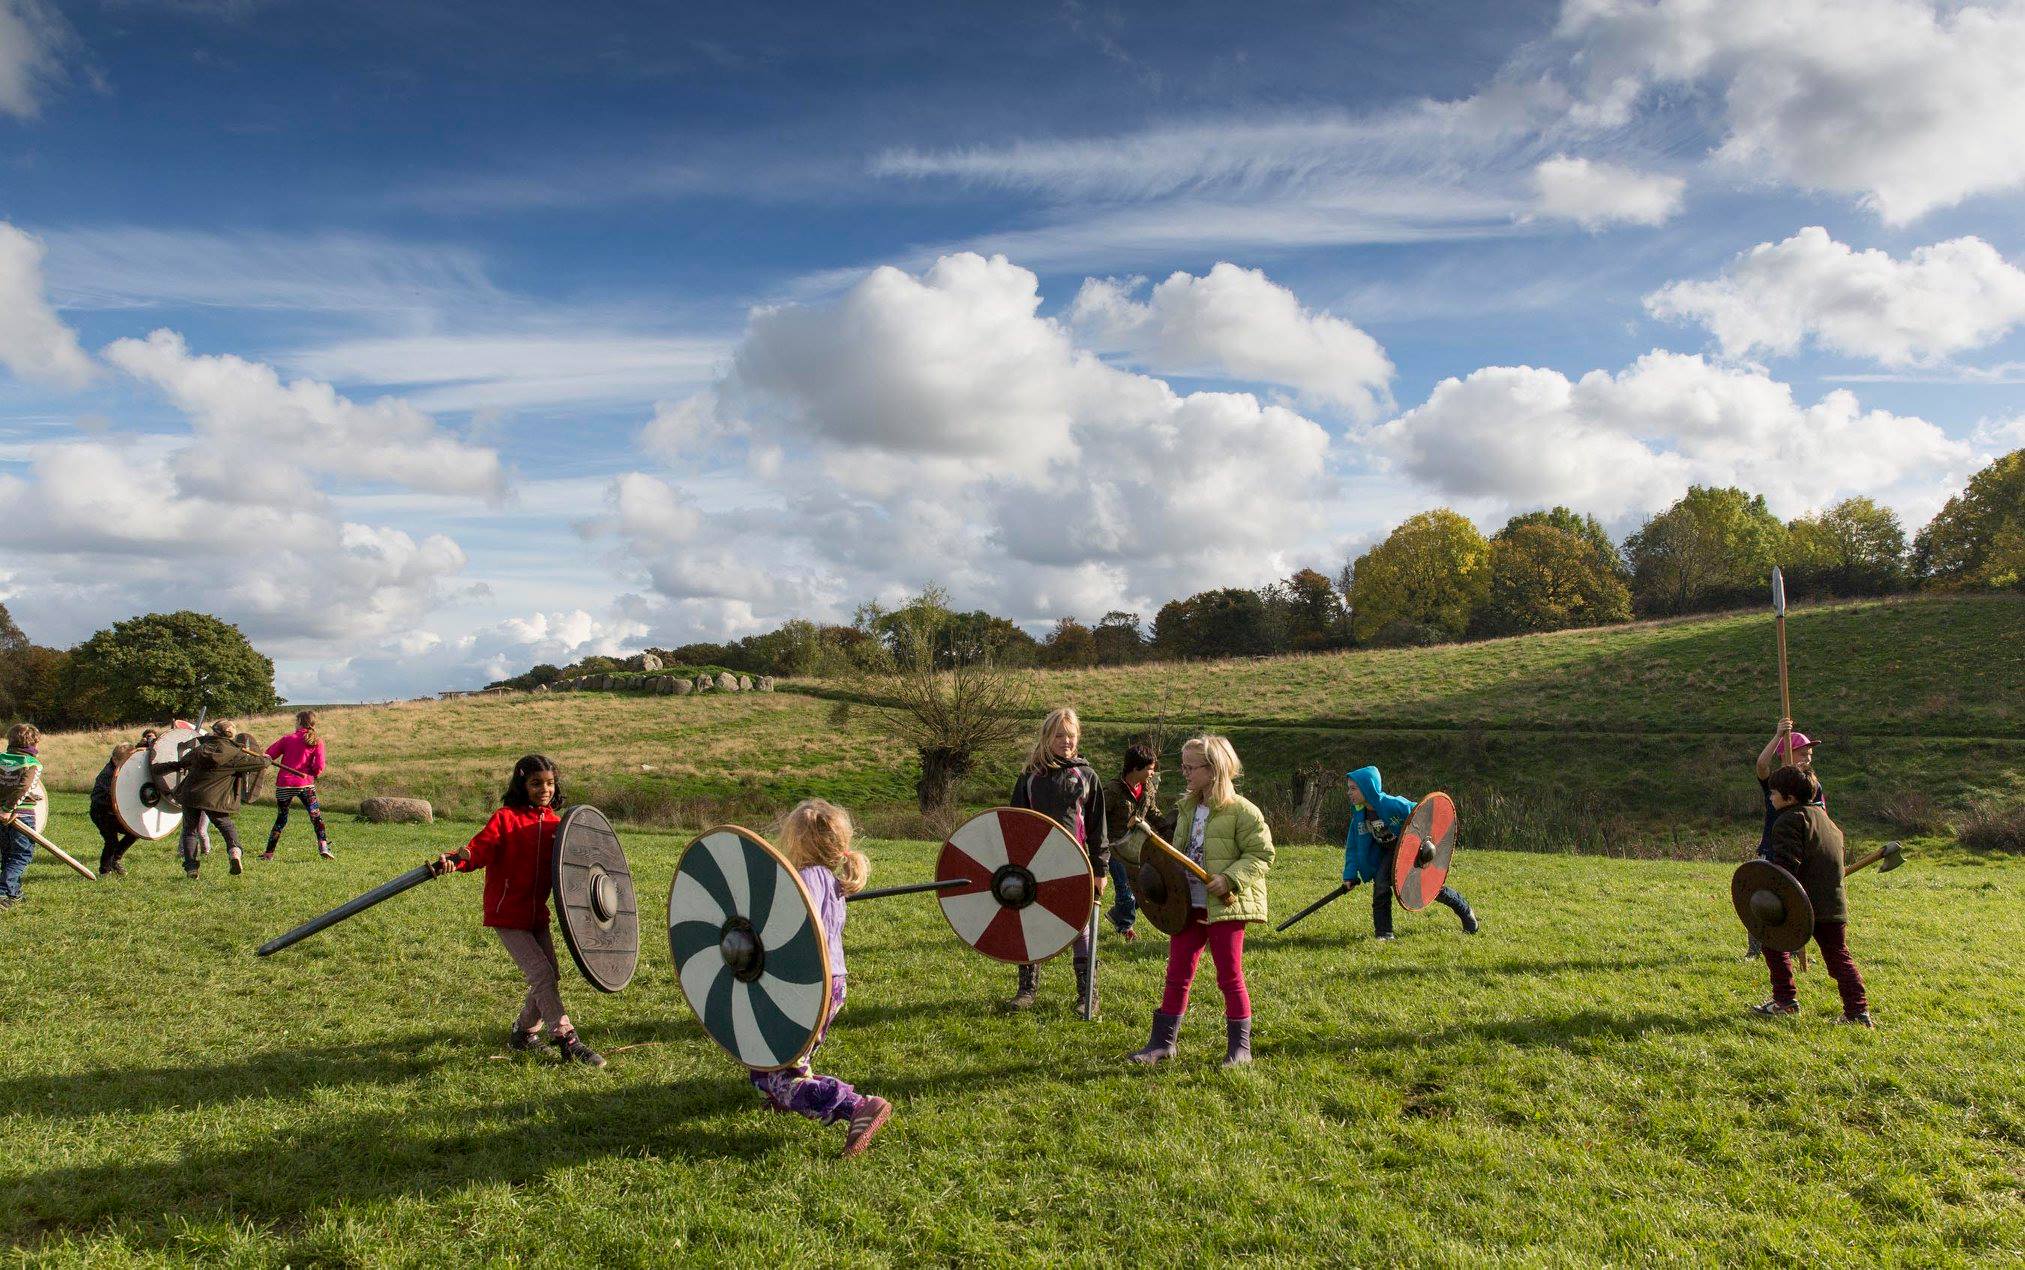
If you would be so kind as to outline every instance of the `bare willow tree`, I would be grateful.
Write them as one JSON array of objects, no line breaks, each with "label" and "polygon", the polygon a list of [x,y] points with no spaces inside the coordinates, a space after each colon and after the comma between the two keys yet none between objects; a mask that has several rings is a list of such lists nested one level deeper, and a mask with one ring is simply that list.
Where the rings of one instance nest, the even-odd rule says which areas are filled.
[{"label": "bare willow tree", "polygon": [[1029,690],[1023,678],[1000,665],[990,644],[950,638],[953,616],[940,589],[931,587],[901,610],[870,615],[890,654],[890,666],[861,680],[861,694],[873,701],[875,726],[885,735],[916,750],[921,764],[917,792],[921,814],[936,820],[949,818],[958,783],[990,752],[1018,741],[1030,730]]}]

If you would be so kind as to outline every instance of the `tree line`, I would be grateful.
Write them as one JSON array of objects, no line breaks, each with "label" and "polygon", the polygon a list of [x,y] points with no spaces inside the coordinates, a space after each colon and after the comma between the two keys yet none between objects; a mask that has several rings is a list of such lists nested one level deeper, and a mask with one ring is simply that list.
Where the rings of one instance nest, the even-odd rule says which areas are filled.
[{"label": "tree line", "polygon": [[59,649],[33,644],[0,604],[0,715],[51,729],[163,722],[175,717],[195,718],[201,710],[218,719],[271,710],[282,704],[274,689],[274,663],[255,649],[236,626],[194,611],[143,615],[112,624],[71,649]]},{"label": "tree line", "polygon": [[[2025,449],[1985,467],[1910,541],[1896,513],[1866,497],[1850,497],[1819,513],[1781,522],[1764,498],[1735,487],[1695,487],[1618,543],[1595,518],[1560,506],[1514,516],[1488,538],[1458,512],[1442,507],[1415,515],[1331,576],[1309,567],[1260,588],[1217,588],[1166,602],[1146,621],[1141,613],[1113,610],[1091,623],[1066,615],[1038,639],[1010,620],[982,611],[956,612],[936,587],[893,611],[865,604],[848,626],[792,620],[776,630],[734,641],[649,650],[674,663],[719,665],[753,675],[836,678],[890,669],[909,631],[933,629],[937,663],[948,667],[983,655],[1008,668],[1113,666],[1155,661],[1451,642],[1721,610],[1765,601],[1770,568],[1781,565],[1793,599],[1853,598],[1926,590],[2025,590]],[[522,688],[618,663],[595,657],[570,667],[540,666],[500,684]]]}]

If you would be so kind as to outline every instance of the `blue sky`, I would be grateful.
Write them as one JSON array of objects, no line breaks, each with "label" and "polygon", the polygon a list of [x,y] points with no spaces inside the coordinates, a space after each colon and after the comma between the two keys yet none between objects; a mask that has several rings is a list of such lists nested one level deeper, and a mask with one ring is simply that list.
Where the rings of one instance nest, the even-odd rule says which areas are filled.
[{"label": "blue sky", "polygon": [[1892,0],[1571,0],[1550,4],[823,6],[464,5],[0,0],[0,488],[17,528],[0,589],[33,638],[64,645],[132,612],[192,605],[238,621],[279,663],[289,697],[341,701],[468,686],[541,660],[762,631],[793,615],[835,619],[931,582],[1034,626],[1313,567],[1334,570],[1412,511],[1450,504],[1492,529],[1510,513],[1559,500],[1626,531],[1695,482],[1744,483],[1791,516],[1867,493],[1920,525],[1978,465],[2025,442],[2025,129],[2025,6]]}]

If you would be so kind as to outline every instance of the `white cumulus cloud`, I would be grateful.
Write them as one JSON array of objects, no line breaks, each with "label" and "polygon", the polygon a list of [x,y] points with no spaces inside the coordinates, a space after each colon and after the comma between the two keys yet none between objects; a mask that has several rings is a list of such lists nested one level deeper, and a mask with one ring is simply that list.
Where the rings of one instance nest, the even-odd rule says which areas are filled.
[{"label": "white cumulus cloud", "polygon": [[1645,306],[1656,317],[1697,321],[1710,329],[1726,355],[1793,354],[1805,343],[1894,366],[1929,363],[1993,342],[2025,318],[2025,274],[1979,237],[1962,237],[1919,248],[1901,261],[1878,249],[1858,251],[1832,239],[1823,227],[1807,227],[1780,243],[1763,243],[1739,255],[1717,279],[1674,282],[1646,296]]},{"label": "white cumulus cloud", "polygon": [[283,693],[297,700],[374,700],[432,694],[442,690],[471,689],[521,673],[537,664],[565,665],[589,656],[618,656],[641,648],[649,627],[622,615],[601,618],[581,609],[507,618],[462,635],[445,636],[426,630],[406,632],[383,640],[368,649],[282,680]]},{"label": "white cumulus cloud", "polygon": [[1735,485],[1765,494],[1774,511],[1789,517],[1862,492],[1906,509],[1930,511],[1935,490],[1965,474],[1975,455],[1924,419],[1864,408],[1853,394],[1838,389],[1809,406],[1796,402],[1791,388],[1759,370],[1714,366],[1700,357],[1655,350],[1616,374],[1598,369],[1572,381],[1555,370],[1497,365],[1439,383],[1426,402],[1374,430],[1372,439],[1406,474],[1438,494],[1510,510],[1562,503],[1615,520],[1660,511],[1693,484]]},{"label": "white cumulus cloud", "polygon": [[[140,380],[160,388],[191,420],[196,437],[177,459],[178,482],[189,492],[286,504],[312,495],[308,471],[449,494],[497,497],[506,491],[505,475],[496,451],[456,439],[413,405],[393,397],[357,404],[319,380],[299,379],[285,383],[271,367],[229,355],[192,355],[178,333],[159,329],[144,339],[119,339],[104,350],[106,360]],[[246,456],[257,453],[285,456],[286,462],[247,463]]]},{"label": "white cumulus cloud", "polygon": [[0,0],[0,112],[25,119],[38,115],[40,91],[59,74],[61,48],[71,39],[67,26],[42,0]]},{"label": "white cumulus cloud", "polygon": [[1222,261],[1200,278],[1179,271],[1153,287],[1144,301],[1134,299],[1138,284],[1114,279],[1087,279],[1072,305],[1067,318],[1075,334],[1102,350],[1120,352],[1137,364],[1160,373],[1228,376],[1292,388],[1306,400],[1341,407],[1360,418],[1371,418],[1390,405],[1389,386],[1395,369],[1378,341],[1346,319],[1307,310],[1292,291],[1271,281],[1263,272]]},{"label": "white cumulus cloud", "polygon": [[1573,221],[1592,230],[1619,223],[1653,226],[1665,223],[1679,210],[1686,182],[1680,177],[1647,173],[1612,163],[1559,154],[1536,165],[1532,175],[1539,215]]},{"label": "white cumulus cloud", "polygon": [[[44,248],[40,241],[10,224],[0,220],[0,363],[21,378],[72,387],[80,386],[90,377],[91,365],[74,332],[55,314],[45,295],[42,271]],[[5,7],[0,3],[0,19],[4,19]]]}]

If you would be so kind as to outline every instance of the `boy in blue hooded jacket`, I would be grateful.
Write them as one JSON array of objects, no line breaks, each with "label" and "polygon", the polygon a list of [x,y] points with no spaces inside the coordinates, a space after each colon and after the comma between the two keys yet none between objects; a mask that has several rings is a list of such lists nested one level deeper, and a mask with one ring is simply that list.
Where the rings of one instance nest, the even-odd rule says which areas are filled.
[{"label": "boy in blue hooded jacket", "polygon": [[[1378,767],[1366,766],[1347,773],[1352,815],[1346,846],[1343,880],[1348,886],[1369,881],[1373,886],[1373,918],[1375,939],[1392,940],[1392,860],[1398,837],[1415,806],[1411,801],[1384,792]],[[1436,899],[1458,915],[1467,934],[1476,934],[1479,924],[1468,902],[1453,888],[1444,884]]]}]

